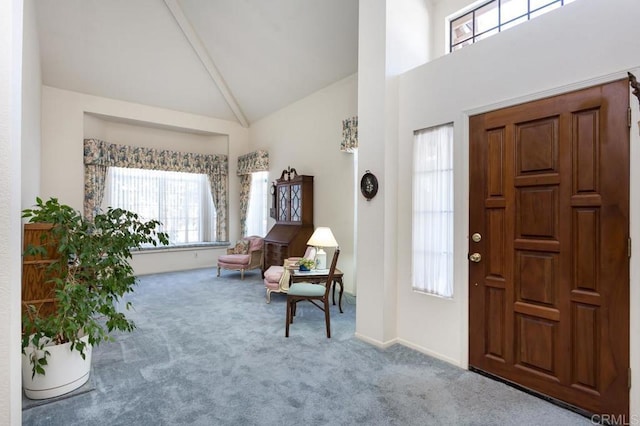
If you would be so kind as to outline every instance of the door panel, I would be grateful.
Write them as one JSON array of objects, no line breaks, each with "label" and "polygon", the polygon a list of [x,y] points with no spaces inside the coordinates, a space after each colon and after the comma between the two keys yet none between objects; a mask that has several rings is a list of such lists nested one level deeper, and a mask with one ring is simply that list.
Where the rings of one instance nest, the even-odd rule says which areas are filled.
[{"label": "door panel", "polygon": [[627,80],[616,82],[470,117],[470,235],[478,232],[484,237],[478,242],[469,241],[469,252],[481,253],[481,261],[470,264],[470,366],[574,405],[592,413],[628,414],[629,322],[629,263],[627,249],[629,229],[629,131],[626,119],[629,101]]}]

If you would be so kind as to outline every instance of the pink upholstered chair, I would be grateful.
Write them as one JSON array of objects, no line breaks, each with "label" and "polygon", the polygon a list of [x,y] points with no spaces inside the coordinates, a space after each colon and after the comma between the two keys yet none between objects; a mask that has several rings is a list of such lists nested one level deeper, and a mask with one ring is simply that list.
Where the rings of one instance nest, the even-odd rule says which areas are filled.
[{"label": "pink upholstered chair", "polygon": [[312,259],[316,257],[316,248],[308,246],[303,256],[301,257],[292,257],[285,259],[285,264],[282,266],[272,265],[264,272],[264,282],[266,289],[266,302],[270,304],[271,293],[287,293],[289,286],[289,268],[295,267],[296,264],[302,257]]},{"label": "pink upholstered chair", "polygon": [[[236,244],[236,247],[227,249],[227,254],[219,257],[217,263],[217,276],[220,277],[220,269],[239,270],[241,274],[241,279],[244,280],[244,271],[253,269],[262,268],[263,264],[263,249],[264,241],[262,237],[256,236],[250,236],[244,238]],[[236,248],[246,246],[248,251],[237,252]],[[242,244],[243,240],[249,243]]]}]

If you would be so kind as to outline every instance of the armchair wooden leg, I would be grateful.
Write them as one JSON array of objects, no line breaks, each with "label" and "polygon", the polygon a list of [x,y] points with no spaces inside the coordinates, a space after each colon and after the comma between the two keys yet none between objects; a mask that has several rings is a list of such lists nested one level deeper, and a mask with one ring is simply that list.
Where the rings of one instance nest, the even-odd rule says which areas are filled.
[{"label": "armchair wooden leg", "polygon": [[241,280],[245,279],[244,278],[244,269],[241,269]]},{"label": "armchair wooden leg", "polygon": [[272,290],[268,289],[266,291],[266,303],[268,304],[270,303],[271,291]]},{"label": "armchair wooden leg", "polygon": [[220,268],[218,265],[217,270],[217,277],[220,277]]}]

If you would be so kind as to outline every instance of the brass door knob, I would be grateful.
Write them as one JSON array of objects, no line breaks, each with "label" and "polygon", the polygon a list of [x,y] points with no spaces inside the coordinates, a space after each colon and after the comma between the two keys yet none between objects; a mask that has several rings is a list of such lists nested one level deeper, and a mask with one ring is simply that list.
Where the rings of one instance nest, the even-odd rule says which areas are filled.
[{"label": "brass door knob", "polygon": [[481,254],[476,252],[469,255],[469,259],[471,262],[478,263],[480,262],[482,258]]}]

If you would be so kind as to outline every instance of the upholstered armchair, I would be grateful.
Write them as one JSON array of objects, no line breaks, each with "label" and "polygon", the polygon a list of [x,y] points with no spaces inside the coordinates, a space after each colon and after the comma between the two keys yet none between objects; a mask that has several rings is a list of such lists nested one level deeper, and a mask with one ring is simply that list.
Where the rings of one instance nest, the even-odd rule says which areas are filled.
[{"label": "upholstered armchair", "polygon": [[217,275],[219,278],[221,269],[240,270],[242,281],[244,278],[244,271],[253,269],[262,268],[263,264],[263,249],[264,241],[262,237],[256,236],[251,236],[241,239],[236,243],[235,247],[227,249],[227,254],[218,257],[217,266]]},{"label": "upholstered armchair", "polygon": [[270,304],[271,293],[287,293],[289,286],[289,273],[291,268],[297,267],[297,262],[303,257],[305,258],[314,259],[316,254],[316,248],[308,246],[302,257],[293,257],[286,259],[283,266],[272,265],[264,272],[264,282],[266,290],[266,302]]}]

